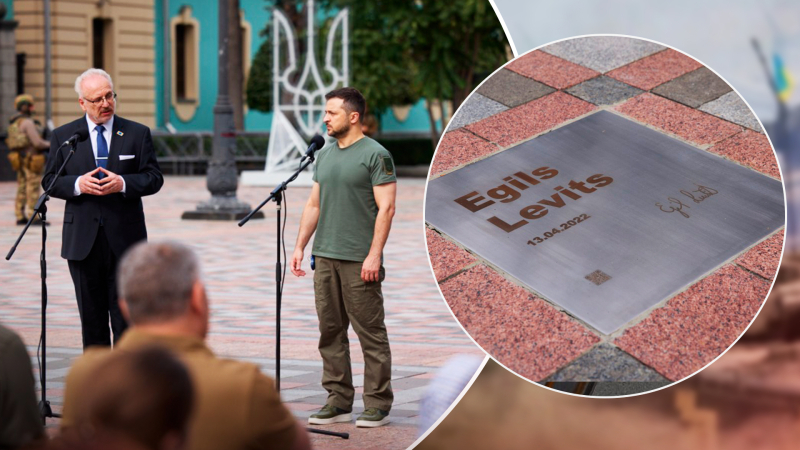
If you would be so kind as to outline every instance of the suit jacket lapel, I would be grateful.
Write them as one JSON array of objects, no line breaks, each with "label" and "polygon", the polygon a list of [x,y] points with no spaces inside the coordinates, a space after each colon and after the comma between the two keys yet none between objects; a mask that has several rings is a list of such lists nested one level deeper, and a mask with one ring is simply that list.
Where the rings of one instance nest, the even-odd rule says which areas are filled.
[{"label": "suit jacket lapel", "polygon": [[108,170],[115,173],[119,159],[119,157],[123,143],[124,133],[122,135],[118,134],[119,131],[123,131],[124,127],[123,120],[118,116],[114,116],[114,122],[112,131],[111,144],[109,151],[109,158],[107,166]]},{"label": "suit jacket lapel", "polygon": [[[80,162],[82,169],[86,169],[84,173],[93,170],[97,167],[96,161],[91,141],[93,133],[89,132],[89,138],[84,141],[78,143],[76,151],[77,155],[72,156]],[[88,130],[88,126],[85,117],[80,119],[77,129],[81,129]]]}]

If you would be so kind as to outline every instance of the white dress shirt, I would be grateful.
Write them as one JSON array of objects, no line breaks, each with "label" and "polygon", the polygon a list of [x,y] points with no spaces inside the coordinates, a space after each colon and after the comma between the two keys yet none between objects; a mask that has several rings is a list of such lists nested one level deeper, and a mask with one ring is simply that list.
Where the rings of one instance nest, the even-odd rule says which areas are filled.
[{"label": "white dress shirt", "polygon": [[[91,143],[95,161],[97,158],[97,142],[98,132],[95,127],[99,126],[90,120],[87,114],[85,117],[90,134],[89,139]],[[111,142],[113,135],[112,133],[114,118],[113,114],[110,119],[106,123],[102,124],[104,128],[103,135],[106,141],[110,157]],[[79,187],[79,183],[82,176],[79,176],[76,180],[74,187],[74,195],[77,196],[81,195]],[[124,195],[126,191],[126,186],[124,177],[122,177],[123,186],[121,191]]]}]

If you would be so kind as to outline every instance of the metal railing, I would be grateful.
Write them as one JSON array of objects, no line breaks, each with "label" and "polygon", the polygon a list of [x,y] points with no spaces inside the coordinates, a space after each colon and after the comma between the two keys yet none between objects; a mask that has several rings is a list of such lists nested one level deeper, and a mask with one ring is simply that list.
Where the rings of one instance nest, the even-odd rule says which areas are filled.
[{"label": "metal railing", "polygon": [[[213,132],[184,132],[172,134],[154,131],[153,136],[154,145],[160,166],[165,173],[188,175],[205,173],[205,169],[212,155]],[[266,159],[269,137],[269,133],[242,132],[236,134],[235,161],[239,170],[248,169],[263,169]]]}]

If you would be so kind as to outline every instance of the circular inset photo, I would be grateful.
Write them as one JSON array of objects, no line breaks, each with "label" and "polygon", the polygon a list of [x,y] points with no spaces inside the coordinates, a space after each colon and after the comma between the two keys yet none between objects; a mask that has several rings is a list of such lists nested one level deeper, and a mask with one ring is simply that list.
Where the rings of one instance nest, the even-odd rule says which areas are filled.
[{"label": "circular inset photo", "polygon": [[759,311],[770,290],[782,255],[785,221],[784,191],[778,162],[766,133],[743,99],[712,70],[686,54],[658,43],[624,36],[589,36],[560,41],[520,56],[487,78],[458,110],[438,146],[429,174],[425,202],[426,233],[431,265],[442,294],[455,317],[474,340],[499,363],[528,380],[552,387],[564,382],[575,393],[587,382],[642,382],[644,392],[687,378],[713,362],[741,336]]}]

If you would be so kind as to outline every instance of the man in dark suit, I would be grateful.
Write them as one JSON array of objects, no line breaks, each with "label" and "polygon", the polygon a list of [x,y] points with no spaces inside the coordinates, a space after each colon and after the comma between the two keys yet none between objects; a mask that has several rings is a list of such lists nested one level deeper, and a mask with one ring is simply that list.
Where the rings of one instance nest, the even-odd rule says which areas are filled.
[{"label": "man in dark suit", "polygon": [[89,69],[78,77],[75,84],[80,106],[86,115],[53,131],[50,154],[42,185],[47,188],[69,152],[69,145],[58,151],[58,146],[80,130],[88,131],[89,139],[77,144],[77,148],[51,193],[53,197],[66,200],[61,256],[67,260],[75,288],[81,321],[84,348],[93,345],[111,345],[109,330],[109,316],[115,343],[128,326],[119,309],[115,277],[117,262],[131,245],[147,238],[141,197],[158,192],[163,184],[163,177],[157,162],[149,127],[115,116],[116,96],[110,75],[100,69]]}]

